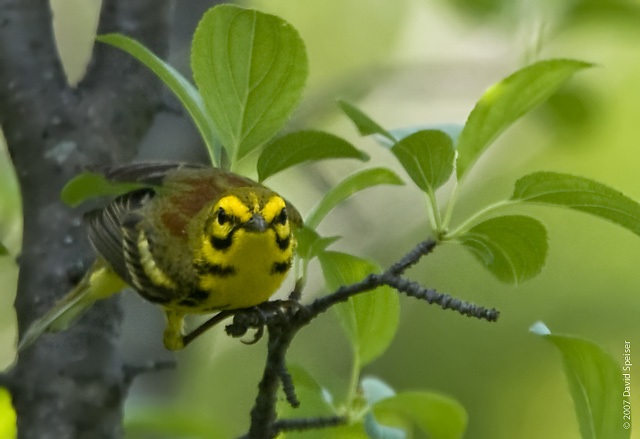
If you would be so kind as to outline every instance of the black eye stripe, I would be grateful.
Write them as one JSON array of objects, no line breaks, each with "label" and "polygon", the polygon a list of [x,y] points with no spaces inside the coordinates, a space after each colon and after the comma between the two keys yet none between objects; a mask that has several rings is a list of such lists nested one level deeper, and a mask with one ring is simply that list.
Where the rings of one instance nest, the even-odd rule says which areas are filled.
[{"label": "black eye stripe", "polygon": [[283,208],[280,212],[272,221],[273,224],[279,224],[283,225],[286,224],[287,220],[287,215],[286,208]]},{"label": "black eye stripe", "polygon": [[219,224],[222,225],[229,221],[229,216],[228,216],[223,208],[220,208],[217,213],[217,219]]}]

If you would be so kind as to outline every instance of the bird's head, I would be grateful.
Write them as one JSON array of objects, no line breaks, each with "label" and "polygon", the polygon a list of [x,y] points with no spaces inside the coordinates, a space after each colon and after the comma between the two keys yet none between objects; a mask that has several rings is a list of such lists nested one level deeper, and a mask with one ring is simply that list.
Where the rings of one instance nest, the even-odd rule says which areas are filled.
[{"label": "bird's head", "polygon": [[274,248],[284,252],[291,252],[294,244],[292,236],[292,228],[299,225],[301,221],[298,212],[281,197],[271,190],[261,187],[248,187],[246,188],[235,188],[222,196],[218,200],[207,207],[202,240],[205,253],[209,251],[216,253],[229,251],[238,243],[251,236],[266,234],[276,243]]}]

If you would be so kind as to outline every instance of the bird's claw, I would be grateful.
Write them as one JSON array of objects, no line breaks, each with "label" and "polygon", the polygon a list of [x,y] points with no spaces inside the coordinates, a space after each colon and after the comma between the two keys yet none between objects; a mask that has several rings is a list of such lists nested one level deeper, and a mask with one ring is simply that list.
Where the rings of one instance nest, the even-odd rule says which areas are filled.
[{"label": "bird's claw", "polygon": [[242,343],[250,345],[258,342],[262,337],[264,333],[264,327],[267,322],[267,318],[264,312],[257,306],[244,310],[241,312],[236,314],[233,320],[233,323],[226,327],[226,332],[233,337],[241,337],[245,335],[250,328],[255,328],[257,331],[252,341],[242,341]]},{"label": "bird's claw", "polygon": [[298,300],[294,299],[285,300],[269,301],[253,307],[242,310],[236,313],[232,323],[226,327],[227,334],[233,337],[238,338],[244,336],[250,328],[256,329],[256,333],[251,341],[246,341],[242,340],[242,343],[249,345],[257,343],[264,335],[265,327],[284,321],[289,318],[306,309]]},{"label": "bird's claw", "polygon": [[254,335],[254,336],[253,340],[249,341],[241,340],[242,343],[246,345],[252,345],[256,343],[263,337],[264,333],[264,325],[263,325],[259,327]]}]

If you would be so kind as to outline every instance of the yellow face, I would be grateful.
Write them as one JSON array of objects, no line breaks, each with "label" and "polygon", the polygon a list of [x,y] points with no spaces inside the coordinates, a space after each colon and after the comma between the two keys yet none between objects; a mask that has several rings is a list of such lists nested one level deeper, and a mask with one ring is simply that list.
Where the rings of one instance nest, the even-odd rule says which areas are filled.
[{"label": "yellow face", "polygon": [[295,243],[285,201],[274,193],[259,193],[254,190],[225,196],[209,208],[200,241],[201,246],[195,256],[199,274],[199,288],[210,293],[205,307],[220,309],[234,309],[256,305],[268,299],[277,289],[284,279],[291,265]]}]

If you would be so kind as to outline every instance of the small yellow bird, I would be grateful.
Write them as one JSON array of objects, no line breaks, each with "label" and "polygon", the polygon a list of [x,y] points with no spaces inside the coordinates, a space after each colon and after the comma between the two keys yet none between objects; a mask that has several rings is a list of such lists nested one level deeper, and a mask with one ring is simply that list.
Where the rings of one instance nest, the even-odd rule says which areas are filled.
[{"label": "small yellow bird", "polygon": [[128,284],[144,298],[163,307],[167,320],[163,343],[170,351],[184,348],[183,321],[185,315],[251,307],[267,300],[281,285],[292,264],[296,243],[294,230],[302,225],[301,215],[293,206],[273,191],[250,179],[216,168],[174,163],[140,163],[105,169],[104,174],[108,181],[137,183],[146,186],[118,197],[104,208],[88,212],[85,217],[89,227],[89,239],[100,257],[78,285],[26,331],[19,343],[19,349],[26,347],[45,331],[64,329],[95,301],[119,292]]}]

